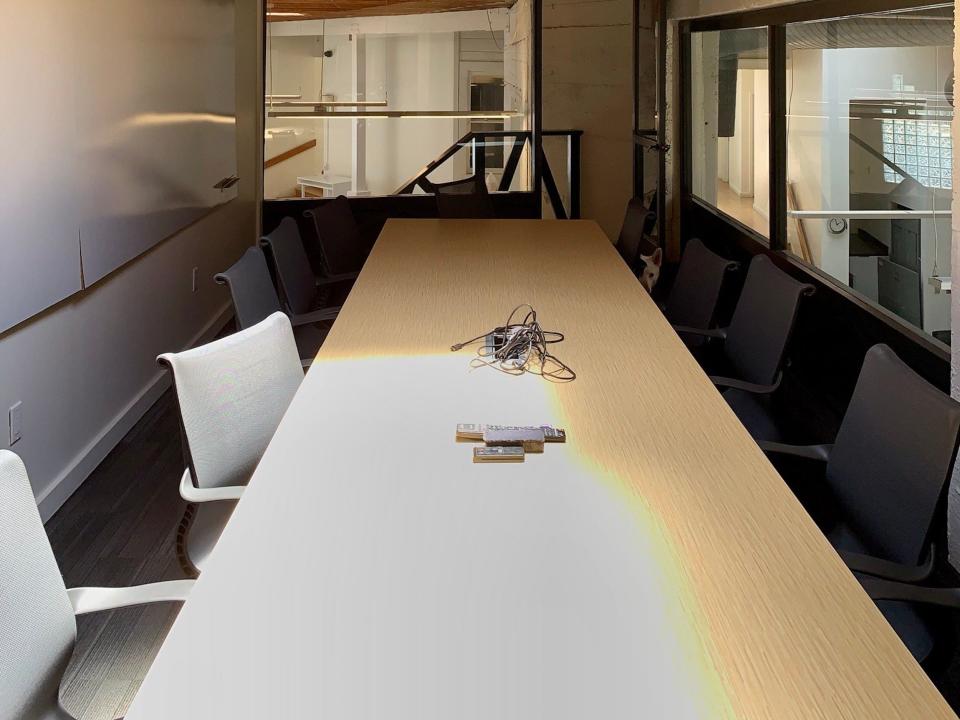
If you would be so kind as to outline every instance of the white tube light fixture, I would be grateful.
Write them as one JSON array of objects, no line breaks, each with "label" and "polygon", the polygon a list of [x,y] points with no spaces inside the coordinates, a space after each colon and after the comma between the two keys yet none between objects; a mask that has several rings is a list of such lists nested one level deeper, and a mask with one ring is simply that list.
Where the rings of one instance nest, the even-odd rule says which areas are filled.
[{"label": "white tube light fixture", "polygon": [[[389,104],[387,100],[359,101],[313,101],[291,100],[272,101],[268,99],[265,104],[275,107],[307,107],[305,108],[320,107],[385,107]],[[276,98],[279,96],[272,96]]]},{"label": "white tube light fixture", "polygon": [[514,111],[368,111],[342,111],[320,110],[321,111],[295,113],[283,111],[269,112],[267,117],[281,119],[327,119],[331,118],[356,119],[391,118],[448,119],[504,119],[521,116],[521,113]]}]

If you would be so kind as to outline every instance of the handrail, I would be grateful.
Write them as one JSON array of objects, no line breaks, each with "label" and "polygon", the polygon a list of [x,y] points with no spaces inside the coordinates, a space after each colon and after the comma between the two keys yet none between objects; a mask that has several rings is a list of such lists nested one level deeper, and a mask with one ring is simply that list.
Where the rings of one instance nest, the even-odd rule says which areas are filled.
[{"label": "handrail", "polygon": [[951,217],[951,210],[841,210],[791,210],[787,213],[792,217],[811,219],[828,219],[837,218],[879,220],[906,218],[918,218]]},{"label": "handrail", "polygon": [[[419,184],[425,191],[430,192],[428,175],[465,147],[470,146],[474,154],[474,180],[485,173],[485,155],[478,151],[478,146],[490,138],[510,138],[514,140],[510,153],[504,165],[504,171],[497,191],[504,192],[509,190],[523,150],[528,141],[532,143],[532,133],[528,131],[470,131],[457,140],[435,159],[431,161],[394,191],[394,195],[411,194]],[[574,129],[563,130],[543,130],[542,135],[546,137],[566,136],[568,141],[567,166],[570,189],[570,208],[569,215],[564,207],[560,193],[545,155],[540,156],[543,166],[542,181],[557,219],[580,218],[580,148],[583,131]]]},{"label": "handrail", "polygon": [[317,145],[317,139],[312,139],[264,161],[264,169],[270,168],[310,149]]}]

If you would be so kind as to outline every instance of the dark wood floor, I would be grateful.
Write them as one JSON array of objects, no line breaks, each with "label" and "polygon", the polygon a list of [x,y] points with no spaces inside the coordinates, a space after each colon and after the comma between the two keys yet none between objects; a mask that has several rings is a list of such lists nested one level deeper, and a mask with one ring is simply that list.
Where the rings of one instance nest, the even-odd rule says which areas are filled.
[{"label": "dark wood floor", "polygon": [[[82,486],[47,523],[47,531],[68,587],[85,585],[122,586],[184,577],[175,556],[175,533],[185,506],[177,491],[183,465],[176,409],[171,392],[167,392],[131,431]],[[63,705],[80,720],[110,720],[123,716],[180,608],[174,603],[147,606],[79,617],[79,643],[61,688]],[[932,673],[936,685],[955,709],[960,710],[960,658],[956,655],[940,659]],[[960,638],[960,612],[944,618],[945,647],[956,647],[956,638]]]},{"label": "dark wood floor", "polygon": [[[175,532],[186,504],[179,498],[178,485],[183,467],[179,430],[173,394],[169,390],[149,411],[78,490],[47,523],[46,528],[67,586],[124,586],[184,577],[175,555]],[[110,720],[123,716],[179,610],[179,604],[163,603],[78,617],[78,644],[60,690],[64,707],[81,720]]]}]

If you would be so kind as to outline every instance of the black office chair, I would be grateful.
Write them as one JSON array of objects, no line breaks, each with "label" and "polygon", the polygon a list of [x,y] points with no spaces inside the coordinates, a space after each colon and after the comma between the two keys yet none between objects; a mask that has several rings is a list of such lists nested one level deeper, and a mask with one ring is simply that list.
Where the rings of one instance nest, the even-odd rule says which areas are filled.
[{"label": "black office chair", "polygon": [[[797,446],[761,441],[760,446],[769,453],[825,461],[824,481],[833,503],[832,518],[817,518],[828,539],[875,599],[880,609],[919,662],[930,656],[935,636],[926,617],[918,611],[914,603],[944,604],[943,599],[953,597],[953,607],[960,608],[960,591],[948,592],[941,588],[921,588],[917,591],[898,589],[896,583],[919,583],[930,577],[936,556],[932,529],[952,474],[960,431],[960,405],[918,376],[885,345],[876,345],[867,352],[856,387],[833,445]],[[865,581],[865,576],[881,578],[889,582]]]},{"label": "black office chair", "polygon": [[628,203],[618,239],[615,247],[622,258],[635,275],[639,269],[640,251],[646,235],[646,230],[649,225],[650,212],[641,199],[634,197]]},{"label": "black office chair", "polygon": [[437,217],[444,219],[491,219],[496,217],[484,178],[474,176],[465,179],[442,183],[434,183],[425,179],[421,181],[421,185],[425,190],[434,194],[437,207]]},{"label": "black office chair", "polygon": [[[672,286],[662,310],[672,325],[704,329],[712,328],[716,310],[724,283],[733,271],[739,267],[738,263],[711,252],[699,239],[693,238],[687,244]],[[681,338],[690,346],[699,346],[705,341],[704,337],[685,334]]]},{"label": "black office chair", "polygon": [[338,294],[333,302],[331,290],[343,285],[343,281],[356,278],[357,273],[333,276],[318,277],[314,274],[303,244],[296,221],[291,216],[283,219],[275,230],[261,238],[260,244],[272,266],[277,283],[280,289],[286,312],[293,317],[332,307],[339,308],[342,299]]},{"label": "black office chair", "polygon": [[[282,308],[271,279],[266,260],[260,247],[250,247],[234,265],[214,277],[215,281],[229,288],[234,307],[238,330],[252,327]],[[326,328],[317,324],[335,319],[340,307],[333,307],[290,317],[300,358],[314,358],[327,334]]]},{"label": "black office chair", "polygon": [[770,395],[779,387],[788,344],[802,297],[813,293],[815,287],[798,281],[776,268],[766,255],[757,255],[752,260],[730,324],[727,328],[707,329],[677,325],[673,326],[681,336],[703,337],[722,342],[721,372],[733,375],[711,375],[711,379],[723,393],[726,400],[753,437],[759,440],[777,440],[779,434],[769,402]]},{"label": "black office chair", "polygon": [[303,213],[314,230],[313,237],[305,239],[304,244],[316,276],[329,278],[333,282],[350,282],[355,279],[362,267],[371,248],[363,240],[361,230],[352,212],[349,200],[343,195]]}]

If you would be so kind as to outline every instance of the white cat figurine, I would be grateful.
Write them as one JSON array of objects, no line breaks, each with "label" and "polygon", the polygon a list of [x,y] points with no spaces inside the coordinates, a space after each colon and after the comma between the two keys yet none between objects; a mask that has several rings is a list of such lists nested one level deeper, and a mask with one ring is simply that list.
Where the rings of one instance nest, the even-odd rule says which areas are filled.
[{"label": "white cat figurine", "polygon": [[640,282],[649,294],[652,292],[660,276],[662,261],[662,248],[657,248],[652,254],[648,255],[641,254],[639,258],[643,261],[644,266],[639,275]]}]

